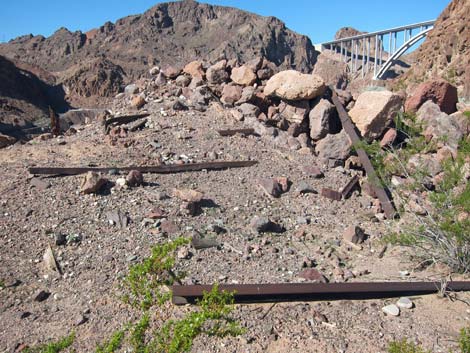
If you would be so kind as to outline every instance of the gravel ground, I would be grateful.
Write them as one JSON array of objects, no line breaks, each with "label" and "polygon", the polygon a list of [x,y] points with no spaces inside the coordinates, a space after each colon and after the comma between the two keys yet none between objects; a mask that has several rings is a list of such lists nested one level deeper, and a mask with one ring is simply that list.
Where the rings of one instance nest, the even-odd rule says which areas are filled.
[{"label": "gravel ground", "polygon": [[[0,182],[0,278],[6,287],[0,290],[0,351],[13,352],[21,344],[33,345],[76,332],[76,340],[73,347],[77,352],[89,352],[127,322],[138,318],[138,313],[119,299],[119,284],[131,265],[148,256],[152,245],[180,236],[192,236],[195,232],[216,238],[220,246],[202,250],[190,249],[190,259],[178,259],[177,269],[186,271],[185,283],[284,283],[301,281],[299,274],[305,265],[313,265],[330,281],[397,281],[441,279],[450,273],[437,265],[419,271],[418,260],[411,260],[406,249],[389,247],[381,259],[378,255],[383,247],[380,238],[396,225],[391,221],[378,221],[373,215],[371,198],[356,192],[346,201],[332,201],[319,195],[321,188],[341,189],[355,172],[341,168],[324,169],[325,178],[315,179],[303,173],[303,167],[317,165],[316,156],[277,147],[267,137],[251,136],[220,137],[215,130],[243,127],[243,123],[234,121],[227,112],[213,106],[205,113],[189,111],[161,116],[159,104],[150,105],[149,128],[134,132],[110,145],[97,121],[80,128],[77,134],[43,141],[36,139],[23,145],[17,144],[0,152],[2,175]],[[192,352],[385,352],[388,341],[408,338],[435,352],[446,352],[455,347],[458,330],[469,323],[468,294],[458,294],[459,301],[432,295],[414,298],[415,308],[403,311],[399,317],[388,317],[380,310],[385,304],[394,303],[394,299],[379,300],[237,305],[233,314],[247,330],[242,336],[235,338],[196,338]],[[108,188],[100,195],[84,195],[79,192],[82,176],[41,178],[49,187],[43,189],[34,185],[36,180],[26,170],[32,166],[117,166],[158,164],[158,159],[204,161],[215,158],[222,160],[256,160],[259,164],[248,168],[183,173],[168,175],[144,174],[145,185],[126,189]],[[172,197],[160,201],[162,192],[171,196],[173,189],[194,189],[204,193],[202,212],[194,218],[181,211],[181,201]],[[258,178],[287,177],[293,185],[278,200],[267,196],[258,188]],[[361,250],[353,249],[342,241],[342,234],[349,225],[359,225],[369,234]],[[252,216],[263,216],[286,228],[282,233],[256,233],[249,226]],[[165,235],[155,222],[145,222],[146,215],[154,206],[164,210],[175,231]],[[43,254],[50,244],[63,275],[52,275],[43,269]],[[128,215],[130,223],[123,228],[110,224],[107,214],[111,211],[120,211]],[[318,192],[298,195],[295,188],[304,181]],[[191,311],[192,307],[165,308],[176,316]],[[55,245],[55,234],[67,235],[68,245]],[[33,300],[41,289],[52,294],[42,302]],[[221,225],[227,232],[219,234],[213,233],[211,225]],[[114,183],[120,175],[106,175]],[[410,271],[410,276],[400,277],[400,271]]]}]

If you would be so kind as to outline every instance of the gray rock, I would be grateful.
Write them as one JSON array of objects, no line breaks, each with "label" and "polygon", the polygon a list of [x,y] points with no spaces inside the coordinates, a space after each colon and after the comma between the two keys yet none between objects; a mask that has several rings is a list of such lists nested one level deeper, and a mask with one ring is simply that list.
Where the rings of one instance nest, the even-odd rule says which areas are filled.
[{"label": "gray rock", "polygon": [[312,140],[316,141],[321,139],[325,137],[328,133],[332,132],[330,128],[330,123],[333,119],[336,111],[334,105],[325,99],[320,99],[310,112],[309,114],[310,136]]},{"label": "gray rock", "polygon": [[256,106],[252,104],[248,103],[242,103],[238,108],[238,110],[242,113],[245,118],[248,117],[253,116],[251,117],[256,117],[259,115],[260,111],[260,109]]},{"label": "gray rock", "polygon": [[325,159],[345,160],[349,156],[351,149],[352,145],[348,136],[346,132],[343,129],[340,133],[336,134],[329,134],[324,138],[317,143],[316,147],[316,151],[319,157]]}]

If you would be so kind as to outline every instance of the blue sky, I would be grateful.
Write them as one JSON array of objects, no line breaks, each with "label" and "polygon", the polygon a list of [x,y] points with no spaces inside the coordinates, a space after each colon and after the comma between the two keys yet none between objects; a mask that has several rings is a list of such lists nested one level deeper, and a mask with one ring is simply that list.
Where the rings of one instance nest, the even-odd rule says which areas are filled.
[{"label": "blue sky", "polygon": [[[368,32],[429,20],[436,18],[451,0],[394,0],[390,1],[356,0],[240,0],[203,0],[207,3],[235,7],[266,16],[275,16],[285,22],[290,29],[309,36],[313,43],[323,42],[333,39],[336,30],[347,25]],[[73,31],[78,30],[86,31],[93,28],[98,27],[107,21],[115,21],[120,18],[128,15],[141,13],[161,1],[151,0],[16,0],[12,1],[4,0],[0,10],[0,42],[7,41],[20,35],[32,33],[48,36],[61,26]]]}]

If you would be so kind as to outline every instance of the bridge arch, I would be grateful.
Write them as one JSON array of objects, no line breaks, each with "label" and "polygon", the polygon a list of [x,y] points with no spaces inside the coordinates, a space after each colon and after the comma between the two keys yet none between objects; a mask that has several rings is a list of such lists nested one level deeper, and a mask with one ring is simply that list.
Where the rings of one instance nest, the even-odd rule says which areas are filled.
[{"label": "bridge arch", "polygon": [[[351,72],[356,72],[360,70],[363,76],[373,70],[373,78],[377,80],[383,79],[386,73],[391,67],[405,52],[416,44],[427,35],[434,25],[434,20],[393,28],[375,32],[367,33],[323,43],[318,46],[319,50],[329,49],[340,53],[341,60],[347,63],[350,58],[349,67]],[[388,44],[388,50],[385,51],[384,44]],[[399,37],[403,38],[402,41]]]}]

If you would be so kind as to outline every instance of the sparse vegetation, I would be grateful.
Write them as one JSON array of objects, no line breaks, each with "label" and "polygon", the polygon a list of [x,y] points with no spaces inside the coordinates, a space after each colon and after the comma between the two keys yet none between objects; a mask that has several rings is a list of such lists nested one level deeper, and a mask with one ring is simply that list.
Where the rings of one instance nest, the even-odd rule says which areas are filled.
[{"label": "sparse vegetation", "polygon": [[459,348],[461,353],[470,353],[470,328],[468,327],[466,328],[462,328],[460,332],[459,343]]},{"label": "sparse vegetation", "polygon": [[[363,147],[369,155],[382,182],[392,190],[399,210],[408,211],[414,216],[414,223],[401,228],[400,232],[385,237],[385,241],[406,246],[410,246],[422,250],[420,254],[429,262],[439,262],[447,264],[454,270],[460,272],[467,272],[470,268],[470,215],[470,186],[466,183],[465,176],[466,162],[470,156],[470,139],[464,139],[460,141],[457,158],[450,158],[442,163],[443,171],[441,181],[437,183],[434,190],[429,190],[427,183],[429,172],[425,167],[410,169],[408,162],[413,155],[431,152],[437,150],[435,141],[428,142],[421,134],[422,128],[416,122],[416,118],[411,115],[399,114],[395,120],[396,128],[403,137],[396,147],[391,147],[384,149],[376,142]],[[423,212],[418,215],[416,210],[410,208],[408,203],[411,192],[417,195],[427,195],[426,199],[421,196]],[[399,186],[391,186],[391,179],[393,175],[401,175],[407,177],[407,182]]]},{"label": "sparse vegetation", "polygon": [[413,343],[408,341],[404,339],[400,341],[394,341],[389,344],[388,351],[390,353],[430,353],[430,351],[427,351],[421,348]]},{"label": "sparse vegetation", "polygon": [[[174,270],[175,262],[175,253],[180,246],[187,244],[189,240],[185,238],[178,238],[165,244],[154,246],[151,255],[140,263],[131,267],[128,275],[124,280],[124,289],[129,292],[124,297],[125,301],[143,311],[140,320],[130,327],[127,339],[134,353],[144,353],[163,352],[170,353],[185,352],[190,350],[196,337],[202,334],[213,336],[224,337],[228,335],[235,336],[241,334],[243,331],[239,324],[231,318],[230,314],[233,310],[234,294],[222,291],[215,285],[210,292],[206,293],[198,303],[199,310],[189,313],[181,319],[161,320],[162,316],[153,323],[149,309],[155,305],[160,306],[160,310],[165,311],[164,305],[171,297],[171,291],[165,288],[181,278],[182,274],[175,274]],[[126,329],[114,333],[110,340],[97,348],[96,353],[111,353],[116,351],[123,343],[126,338]],[[153,324],[158,327],[148,334],[149,330]]]},{"label": "sparse vegetation", "polygon": [[174,274],[173,269],[175,262],[175,251],[181,246],[190,242],[185,238],[179,238],[163,245],[159,245],[152,248],[151,256],[143,260],[143,262],[135,265],[130,268],[129,273],[124,281],[124,286],[128,293],[124,295],[124,300],[132,305],[146,310],[155,304],[162,304],[170,298],[171,294],[166,286],[171,285],[183,275],[181,274]]},{"label": "sparse vegetation", "polygon": [[124,338],[126,330],[120,330],[116,332],[115,332],[108,341],[102,344],[97,347],[95,353],[113,353],[117,351],[121,346]]},{"label": "sparse vegetation", "polygon": [[57,341],[52,342],[42,345],[36,347],[28,348],[22,352],[29,353],[58,353],[63,351],[70,347],[73,343],[75,339],[75,334],[73,331],[71,334]]}]

